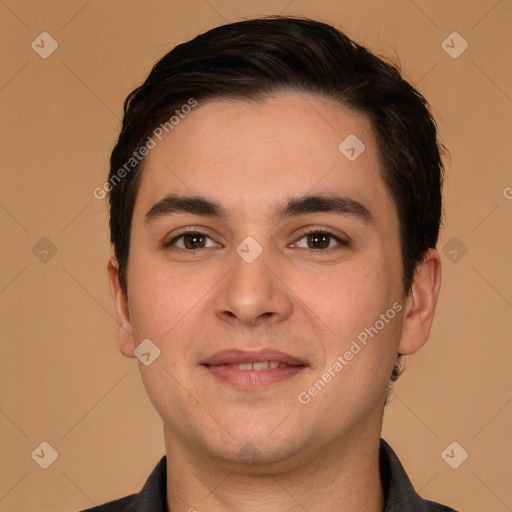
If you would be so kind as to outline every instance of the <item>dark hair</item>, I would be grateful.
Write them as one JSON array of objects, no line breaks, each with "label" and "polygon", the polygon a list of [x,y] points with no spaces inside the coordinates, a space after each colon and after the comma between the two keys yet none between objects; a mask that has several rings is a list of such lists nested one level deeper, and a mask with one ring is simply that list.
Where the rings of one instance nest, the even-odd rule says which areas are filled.
[{"label": "dark hair", "polygon": [[[352,110],[366,114],[373,124],[384,179],[397,209],[400,226],[404,294],[408,294],[413,281],[415,268],[424,257],[428,249],[436,247],[442,214],[441,192],[443,169],[440,145],[437,140],[436,126],[424,97],[402,78],[397,67],[385,62],[332,26],[317,21],[301,18],[273,16],[228,24],[213,29],[177,46],[156,63],[144,83],[129,94],[124,103],[124,115],[121,133],[111,155],[109,181],[110,219],[111,241],[118,260],[121,284],[127,293],[126,271],[128,262],[132,217],[143,161],[140,157],[134,160],[157,126],[167,121],[192,98],[197,101],[219,98],[258,100],[278,91],[289,90],[320,95],[331,99]],[[120,169],[125,168],[128,161],[132,167],[120,178]]]}]

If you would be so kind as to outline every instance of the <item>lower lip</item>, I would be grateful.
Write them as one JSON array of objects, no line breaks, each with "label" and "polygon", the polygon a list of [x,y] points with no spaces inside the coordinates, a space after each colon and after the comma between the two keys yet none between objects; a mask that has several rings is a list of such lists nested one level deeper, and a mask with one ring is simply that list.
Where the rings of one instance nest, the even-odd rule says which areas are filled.
[{"label": "lower lip", "polygon": [[304,366],[297,366],[281,367],[265,370],[240,370],[226,365],[210,366],[204,366],[216,377],[236,387],[244,389],[257,389],[266,387],[293,377],[306,367]]}]

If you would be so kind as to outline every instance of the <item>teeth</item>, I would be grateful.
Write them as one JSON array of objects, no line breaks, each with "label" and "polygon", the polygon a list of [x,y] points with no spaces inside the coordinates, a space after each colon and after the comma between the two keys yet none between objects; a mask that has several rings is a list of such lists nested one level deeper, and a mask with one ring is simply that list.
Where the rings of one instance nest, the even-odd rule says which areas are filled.
[{"label": "teeth", "polygon": [[275,361],[266,361],[264,362],[247,363],[237,364],[229,364],[228,366],[238,370],[252,370],[257,371],[277,368],[278,367],[285,367],[286,364]]},{"label": "teeth", "polygon": [[257,371],[261,370],[265,370],[269,369],[270,365],[270,363],[268,362],[258,362],[252,364],[252,369]]}]

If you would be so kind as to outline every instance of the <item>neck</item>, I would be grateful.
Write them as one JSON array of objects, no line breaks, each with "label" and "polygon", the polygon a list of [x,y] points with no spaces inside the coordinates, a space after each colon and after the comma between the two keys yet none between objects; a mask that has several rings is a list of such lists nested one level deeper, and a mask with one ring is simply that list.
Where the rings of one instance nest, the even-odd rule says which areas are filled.
[{"label": "neck", "polygon": [[384,509],[384,498],[379,469],[379,442],[380,430],[376,435],[345,439],[334,446],[327,446],[321,452],[315,451],[314,456],[301,454],[300,459],[251,466],[233,462],[229,463],[224,460],[193,451],[175,438],[164,427],[167,456],[167,498],[170,511],[225,512],[236,510],[240,512],[306,511],[313,512],[355,511],[380,512]]}]

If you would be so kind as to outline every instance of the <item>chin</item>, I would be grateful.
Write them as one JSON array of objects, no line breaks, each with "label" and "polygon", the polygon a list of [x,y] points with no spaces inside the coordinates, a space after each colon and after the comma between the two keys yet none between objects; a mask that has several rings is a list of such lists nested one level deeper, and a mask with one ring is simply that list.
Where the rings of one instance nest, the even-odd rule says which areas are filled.
[{"label": "chin", "polygon": [[297,442],[291,439],[276,439],[272,441],[257,439],[248,439],[244,441],[238,440],[235,447],[234,443],[226,450],[220,450],[217,454],[218,457],[223,459],[229,466],[236,464],[239,470],[254,474],[263,473],[268,474],[274,472],[278,473],[294,465],[293,460],[302,452],[301,447]]},{"label": "chin", "polygon": [[221,429],[216,443],[212,436],[211,430],[204,440],[208,445],[209,450],[216,459],[221,460],[230,465],[238,463],[251,472],[270,472],[269,466],[282,467],[288,465],[299,453],[304,452],[304,448],[307,444],[304,434],[304,430],[300,429],[301,436],[298,435],[298,427],[290,429],[279,428],[279,422],[275,421],[265,427],[265,425],[254,425],[232,426],[228,432]]}]

